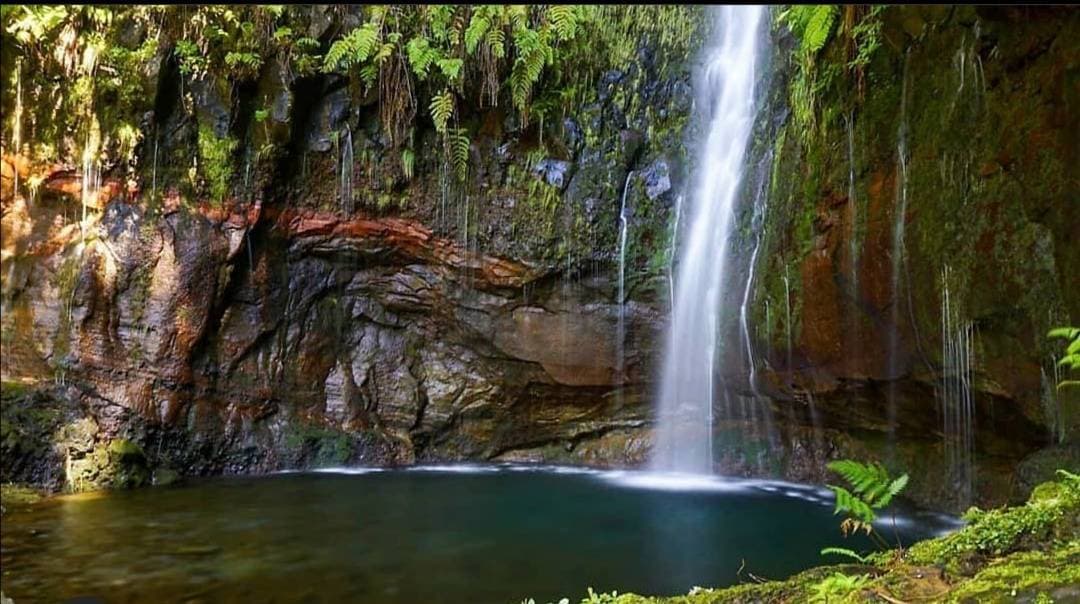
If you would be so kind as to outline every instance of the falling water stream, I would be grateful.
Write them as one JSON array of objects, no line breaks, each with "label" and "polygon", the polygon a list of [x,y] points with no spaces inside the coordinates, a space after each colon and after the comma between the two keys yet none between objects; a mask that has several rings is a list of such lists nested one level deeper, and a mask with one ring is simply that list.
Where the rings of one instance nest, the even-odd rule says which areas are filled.
[{"label": "falling water stream", "polygon": [[950,292],[951,270],[946,264],[941,273],[942,291],[941,313],[943,366],[939,397],[941,418],[952,483],[963,505],[970,504],[973,493],[974,473],[974,434],[975,410],[972,389],[973,323],[963,320],[960,309]]},{"label": "falling water stream", "polygon": [[353,143],[350,127],[346,126],[341,149],[339,187],[339,191],[341,207],[342,211],[346,214],[351,214],[354,210],[353,187],[354,160]]},{"label": "falling water stream", "polygon": [[894,445],[896,440],[897,404],[896,382],[901,368],[900,357],[900,338],[901,272],[903,268],[904,244],[908,195],[908,135],[907,112],[908,78],[910,55],[906,55],[904,64],[897,143],[897,171],[892,248],[891,252],[892,286],[891,328],[889,335],[889,362],[888,372],[890,383],[888,390],[888,426],[890,447]]},{"label": "falling water stream", "polygon": [[626,214],[626,201],[634,171],[630,171],[627,175],[624,185],[620,209],[619,263],[618,290],[618,308],[616,356],[618,379],[622,381],[625,370],[625,279],[626,251],[628,235],[628,218]]},{"label": "falling water stream", "polygon": [[704,61],[694,75],[694,84],[705,128],[688,216],[691,220],[688,240],[680,258],[673,314],[661,380],[657,430],[652,465],[655,470],[688,473],[710,473],[712,466],[713,371],[717,353],[718,328],[725,281],[732,221],[744,167],[747,145],[755,113],[754,90],[763,7],[729,6],[714,9],[712,34],[704,53]]}]

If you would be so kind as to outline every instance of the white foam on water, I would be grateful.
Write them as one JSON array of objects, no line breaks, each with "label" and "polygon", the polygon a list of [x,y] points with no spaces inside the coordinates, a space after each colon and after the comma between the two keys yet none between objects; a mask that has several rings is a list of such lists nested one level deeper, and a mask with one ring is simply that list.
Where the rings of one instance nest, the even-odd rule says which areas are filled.
[{"label": "white foam on water", "polygon": [[309,472],[330,474],[359,475],[386,472],[388,468],[374,467],[328,467],[326,468],[318,468],[310,470]]},{"label": "white foam on water", "polygon": [[436,472],[466,474],[477,474],[498,472],[502,469],[498,466],[471,464],[453,464],[451,465],[419,465],[402,468],[402,470],[408,471],[425,472]]}]

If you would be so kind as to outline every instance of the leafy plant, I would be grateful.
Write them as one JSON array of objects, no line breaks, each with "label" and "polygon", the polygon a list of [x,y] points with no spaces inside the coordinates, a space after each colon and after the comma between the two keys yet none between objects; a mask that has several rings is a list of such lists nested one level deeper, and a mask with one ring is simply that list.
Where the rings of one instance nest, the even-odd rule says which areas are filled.
[{"label": "leafy plant", "polygon": [[[878,463],[865,464],[851,460],[839,460],[829,463],[827,467],[843,477],[851,489],[838,486],[828,485],[836,497],[835,514],[843,513],[847,516],[841,524],[841,530],[845,536],[861,531],[887,549],[888,545],[873,529],[873,523],[877,518],[876,510],[886,507],[906,486],[909,479],[907,473],[895,478],[891,477],[886,469]],[[842,553],[827,547],[821,554]]]},{"label": "leafy plant", "polygon": [[232,157],[237,145],[237,141],[230,137],[218,138],[208,126],[202,126],[198,134],[198,143],[200,166],[200,170],[212,199],[219,202],[224,201],[228,193],[233,172]]},{"label": "leafy plant", "polygon": [[447,88],[443,92],[433,97],[430,104],[429,109],[437,132],[443,133],[447,133],[447,124],[454,111],[454,98],[451,92]]},{"label": "leafy plant", "polygon": [[[1066,343],[1066,349],[1061,358],[1057,361],[1057,365],[1069,372],[1074,372],[1080,369],[1080,328],[1074,327],[1059,327],[1049,331],[1048,337],[1055,339],[1064,339]],[[1056,385],[1059,390],[1065,387],[1080,387],[1080,380],[1072,379],[1064,379]]]},{"label": "leafy plant", "polygon": [[809,601],[813,603],[832,603],[840,601],[846,598],[854,592],[863,589],[869,582],[871,577],[867,574],[855,575],[848,575],[841,573],[834,573],[812,586],[812,593]]},{"label": "leafy plant", "polygon": [[850,549],[837,547],[826,547],[821,550],[821,555],[838,555],[853,559],[858,562],[863,563],[868,562],[868,558],[857,553]]},{"label": "leafy plant", "polygon": [[470,141],[464,129],[455,129],[447,134],[447,143],[449,147],[449,153],[455,174],[459,181],[464,181],[467,175],[467,171]]},{"label": "leafy plant", "polygon": [[410,148],[402,149],[401,158],[401,164],[403,173],[406,179],[410,180],[414,177],[415,157],[414,151]]}]

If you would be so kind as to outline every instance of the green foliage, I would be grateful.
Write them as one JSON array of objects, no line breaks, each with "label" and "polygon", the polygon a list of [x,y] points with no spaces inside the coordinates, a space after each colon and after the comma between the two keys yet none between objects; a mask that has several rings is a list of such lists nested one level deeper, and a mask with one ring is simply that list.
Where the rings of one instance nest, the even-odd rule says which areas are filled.
[{"label": "green foliage", "polygon": [[881,47],[881,29],[882,25],[881,15],[887,7],[880,5],[874,5],[869,7],[868,14],[851,27],[849,35],[856,49],[854,55],[848,62],[849,69],[860,70],[868,65],[872,56]]},{"label": "green foliage", "polygon": [[839,13],[839,7],[835,5],[795,5],[781,12],[779,18],[800,40],[800,52],[805,55],[815,56],[825,45],[832,33]]},{"label": "green foliage", "polygon": [[447,143],[449,147],[449,155],[456,176],[459,181],[465,181],[467,176],[467,171],[470,143],[470,141],[464,129],[455,129],[447,133]]},{"label": "green foliage", "polygon": [[344,37],[336,41],[332,44],[323,60],[323,72],[331,72],[349,69],[353,67],[362,65],[374,55],[378,42],[378,32],[379,24],[375,22],[369,22],[351,31]]},{"label": "green foliage", "polygon": [[869,574],[849,575],[841,573],[833,573],[811,587],[811,593],[810,602],[827,604],[842,601],[854,593],[866,587],[870,580]]},{"label": "green foliage", "polygon": [[1076,518],[1080,511],[1080,476],[1067,472],[1058,472],[1062,478],[1051,486],[1040,485],[1025,506],[984,511],[973,507],[965,516],[969,523],[963,530],[941,538],[916,544],[908,552],[908,559],[915,564],[948,564],[970,554],[989,555],[1001,555],[1010,553],[1031,545],[1047,545],[1055,541],[1070,539],[1066,520]]},{"label": "green foliage", "polygon": [[[864,464],[851,460],[838,460],[829,463],[827,467],[843,477],[851,489],[832,485],[828,486],[836,495],[835,514],[845,513],[846,517],[840,527],[845,535],[862,530],[868,536],[874,537],[884,547],[884,541],[874,533],[872,524],[877,519],[876,510],[886,507],[908,484],[908,475],[904,474],[894,479],[883,466],[877,463]],[[826,548],[821,554],[841,553],[834,549]]]},{"label": "green foliage", "polygon": [[821,555],[837,555],[849,558],[857,561],[861,563],[868,563],[868,558],[857,553],[852,550],[846,548],[832,547],[826,547],[821,550]]},{"label": "green foliage", "polygon": [[219,202],[223,202],[228,194],[233,171],[233,154],[237,147],[237,141],[230,137],[218,138],[208,126],[202,126],[199,130],[198,138],[199,158],[199,167],[209,193],[212,199]]},{"label": "green foliage", "polygon": [[[881,16],[886,6],[861,6],[847,5],[842,8],[836,5],[795,5],[778,12],[777,22],[785,26],[800,41],[795,57],[796,69],[789,88],[789,97],[795,124],[804,140],[816,133],[819,126],[824,126],[819,115],[819,99],[837,80],[843,68],[851,71],[858,93],[851,98],[861,99],[864,88],[864,70],[881,45]],[[822,59],[823,52],[832,40],[839,37],[844,45],[844,61]],[[844,26],[838,29],[837,24],[842,13]],[[825,115],[825,121],[835,116]],[[826,55],[836,57],[837,53]]]},{"label": "green foliage", "polygon": [[[1063,339],[1066,343],[1066,348],[1064,353],[1061,358],[1057,361],[1057,365],[1069,372],[1075,372],[1080,370],[1080,328],[1072,327],[1059,327],[1049,331],[1048,337],[1054,339]],[[1072,379],[1064,379],[1056,386],[1059,390],[1065,387],[1080,387],[1080,380]]]},{"label": "green foliage", "polygon": [[904,489],[908,481],[908,475],[904,474],[894,480],[890,477],[887,470],[878,463],[864,464],[850,460],[838,460],[827,464],[829,469],[841,475],[851,486],[855,494],[859,496],[870,508],[879,509],[888,505],[892,499]]},{"label": "green foliage", "polygon": [[430,104],[429,108],[436,131],[442,133],[447,133],[447,124],[454,111],[454,98],[452,94],[449,90],[444,90],[443,92],[433,97]]}]

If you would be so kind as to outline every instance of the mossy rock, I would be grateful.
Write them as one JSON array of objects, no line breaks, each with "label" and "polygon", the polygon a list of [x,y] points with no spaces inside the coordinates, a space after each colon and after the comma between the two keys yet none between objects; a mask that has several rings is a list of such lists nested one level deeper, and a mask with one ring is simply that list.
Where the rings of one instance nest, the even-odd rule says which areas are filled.
[{"label": "mossy rock", "polygon": [[136,488],[150,483],[150,473],[145,455],[140,446],[126,439],[114,439],[107,444],[98,444],[91,453],[81,458],[69,461],[67,478],[68,490],[75,492],[91,490],[115,488]]},{"label": "mossy rock", "polygon": [[349,434],[334,428],[303,423],[290,423],[284,436],[284,448],[295,457],[295,465],[302,467],[326,467],[345,465],[353,455],[353,441]]},{"label": "mossy rock", "polygon": [[4,484],[0,486],[0,514],[7,513],[9,509],[24,507],[37,503],[44,497],[42,493],[36,489],[25,486],[13,484]]}]

